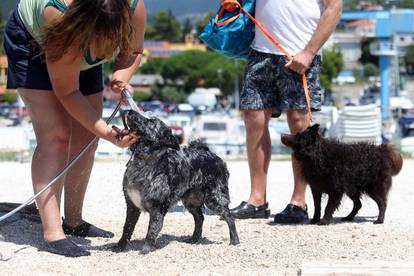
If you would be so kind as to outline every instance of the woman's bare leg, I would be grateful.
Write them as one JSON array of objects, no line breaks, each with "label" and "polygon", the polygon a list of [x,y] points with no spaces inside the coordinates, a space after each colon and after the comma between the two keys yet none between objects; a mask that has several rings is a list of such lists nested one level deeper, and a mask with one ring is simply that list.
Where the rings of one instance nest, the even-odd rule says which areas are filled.
[{"label": "woman's bare leg", "polygon": [[[82,156],[67,174],[64,186],[64,203],[65,223],[70,226],[73,227],[77,226],[82,223],[82,210],[84,198],[93,165],[95,152],[96,151],[97,143],[96,143]],[[84,147],[88,143],[96,136],[79,124],[76,120],[71,119],[71,128],[70,151],[69,156],[70,160],[74,159]],[[102,113],[103,100],[102,93],[97,93],[86,97],[93,107],[100,113]]]},{"label": "woman's bare leg", "polygon": [[[50,91],[23,89],[17,89],[26,105],[33,123],[37,144],[32,161],[32,181],[35,194],[43,188],[60,173],[67,163],[68,151],[70,135],[70,119],[68,114],[52,92]],[[42,221],[44,239],[48,241],[59,240],[65,238],[61,225],[60,210],[60,195],[64,179],[59,179],[57,183],[48,190],[43,193],[36,201]]]}]

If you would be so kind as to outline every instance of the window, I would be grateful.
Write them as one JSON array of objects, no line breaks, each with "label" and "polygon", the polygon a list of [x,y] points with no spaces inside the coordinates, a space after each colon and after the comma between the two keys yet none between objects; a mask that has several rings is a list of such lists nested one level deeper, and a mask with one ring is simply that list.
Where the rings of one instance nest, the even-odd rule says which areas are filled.
[{"label": "window", "polygon": [[207,122],[209,123],[204,123],[203,128],[203,130],[212,131],[225,131],[226,129],[226,125],[225,123],[213,122]]}]

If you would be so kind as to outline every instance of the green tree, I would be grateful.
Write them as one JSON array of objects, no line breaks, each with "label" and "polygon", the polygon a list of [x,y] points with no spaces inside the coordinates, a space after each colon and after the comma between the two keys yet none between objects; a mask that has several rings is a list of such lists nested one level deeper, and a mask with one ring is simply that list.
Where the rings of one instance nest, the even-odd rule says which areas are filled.
[{"label": "green tree", "polygon": [[13,103],[17,102],[18,98],[18,96],[17,91],[13,90],[6,90],[3,96],[3,100],[8,103]]},{"label": "green tree", "polygon": [[372,55],[370,51],[370,47],[371,43],[377,42],[379,40],[376,38],[366,38],[361,41],[361,52],[362,50],[361,56],[359,60],[362,64],[372,63],[378,67],[379,65],[379,57],[377,56]]},{"label": "green tree", "polygon": [[179,89],[179,88],[171,86],[163,86],[157,85],[153,87],[152,92],[152,99],[155,100],[159,100],[171,102],[177,102],[175,103],[183,102],[185,101],[188,95],[184,91]]},{"label": "green tree", "polygon": [[225,95],[233,92],[234,86],[234,78],[237,76],[240,80],[243,74],[244,63],[227,59],[221,55],[210,51],[187,51],[169,58],[164,64],[161,71],[161,74],[165,80],[176,83],[180,80],[184,80],[184,91],[188,93],[193,91],[197,86],[212,87],[219,87]]},{"label": "green tree", "polygon": [[[147,74],[160,74],[169,85],[174,85],[180,92],[191,93],[195,88],[200,86],[207,87],[219,87],[225,96],[234,92],[235,79],[241,80],[244,72],[245,62],[241,61],[230,60],[221,55],[211,51],[187,51],[165,59],[151,59],[141,67],[140,72]],[[160,89],[163,87],[153,88],[153,91],[161,95]]]},{"label": "green tree", "polygon": [[202,75],[205,80],[204,87],[218,87],[222,91],[224,95],[228,95],[234,92],[235,79],[242,80],[244,73],[245,66],[245,62],[237,60],[232,60],[228,59],[221,55],[218,55],[215,59],[210,62],[203,70]]},{"label": "green tree", "polygon": [[148,25],[146,33],[147,39],[149,39],[157,41],[161,41],[166,40],[172,42],[179,42],[181,39],[181,28],[180,23],[174,16],[170,10],[168,11],[162,11],[156,14],[153,19],[152,18],[153,23]]},{"label": "green tree", "polygon": [[332,82],[333,78],[335,78],[342,69],[344,65],[343,57],[342,53],[339,48],[335,48],[332,50],[323,50],[323,63],[321,75],[321,79],[322,85],[325,89],[327,93],[331,93]]},{"label": "green tree", "polygon": [[187,18],[184,23],[182,27],[182,41],[185,41],[187,35],[191,34],[193,30],[193,26],[190,19]]},{"label": "green tree", "polygon": [[375,64],[371,63],[368,63],[364,65],[363,70],[363,74],[365,79],[368,79],[369,77],[378,76],[379,74],[379,70],[377,66]]},{"label": "green tree", "polygon": [[414,1],[412,0],[399,0],[399,1],[397,5],[398,8],[401,8],[414,9]]},{"label": "green tree", "polygon": [[145,74],[161,74],[162,69],[167,59],[163,58],[151,58],[144,64],[139,68],[140,73]]},{"label": "green tree", "polygon": [[354,0],[345,0],[344,3],[344,10],[352,10],[359,9],[364,6],[360,3],[363,3],[365,7],[367,5],[378,5],[382,6],[387,9],[392,8],[390,7],[395,6],[398,8],[409,8],[413,9],[414,7],[414,1],[412,0],[398,0],[397,2],[393,1],[385,0],[370,0],[366,1]]},{"label": "green tree", "polygon": [[359,4],[359,0],[345,0],[344,3],[344,10],[354,10],[358,8]]},{"label": "green tree", "polygon": [[133,96],[134,101],[138,102],[145,101],[149,100],[151,96],[146,93],[145,93],[141,91],[134,91]]},{"label": "green tree", "polygon": [[196,29],[197,37],[201,34],[205,26],[207,25],[214,13],[214,11],[210,11],[204,18],[197,21],[196,20],[195,26],[196,24]]}]

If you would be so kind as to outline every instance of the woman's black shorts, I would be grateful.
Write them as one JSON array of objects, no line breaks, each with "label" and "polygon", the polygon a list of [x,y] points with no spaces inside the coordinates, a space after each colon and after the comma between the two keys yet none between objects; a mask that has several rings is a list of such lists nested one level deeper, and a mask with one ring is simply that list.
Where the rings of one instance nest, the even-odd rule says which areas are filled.
[{"label": "woman's black shorts", "polygon": [[[44,57],[39,54],[39,48],[32,36],[25,28],[16,8],[8,20],[4,36],[4,47],[8,60],[7,88],[12,89],[24,88],[28,89],[45,90],[53,90],[52,87]],[[79,85],[80,91],[85,95],[90,95],[103,91],[103,66],[99,65],[90,69],[80,72]]]}]

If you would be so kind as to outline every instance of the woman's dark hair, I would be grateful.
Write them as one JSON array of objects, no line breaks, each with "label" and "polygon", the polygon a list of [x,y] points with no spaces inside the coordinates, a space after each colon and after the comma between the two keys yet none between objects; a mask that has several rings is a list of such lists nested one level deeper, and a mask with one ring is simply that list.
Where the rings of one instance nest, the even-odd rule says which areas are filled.
[{"label": "woman's dark hair", "polygon": [[57,60],[61,58],[70,48],[74,49],[80,53],[85,53],[89,48],[92,42],[95,42],[96,50],[100,58],[111,58],[118,49],[124,54],[132,53],[134,49],[133,44],[133,37],[134,33],[131,23],[131,9],[130,0],[75,0],[69,5],[67,10],[61,18],[44,27],[41,45],[43,50],[48,49],[48,59]]}]

